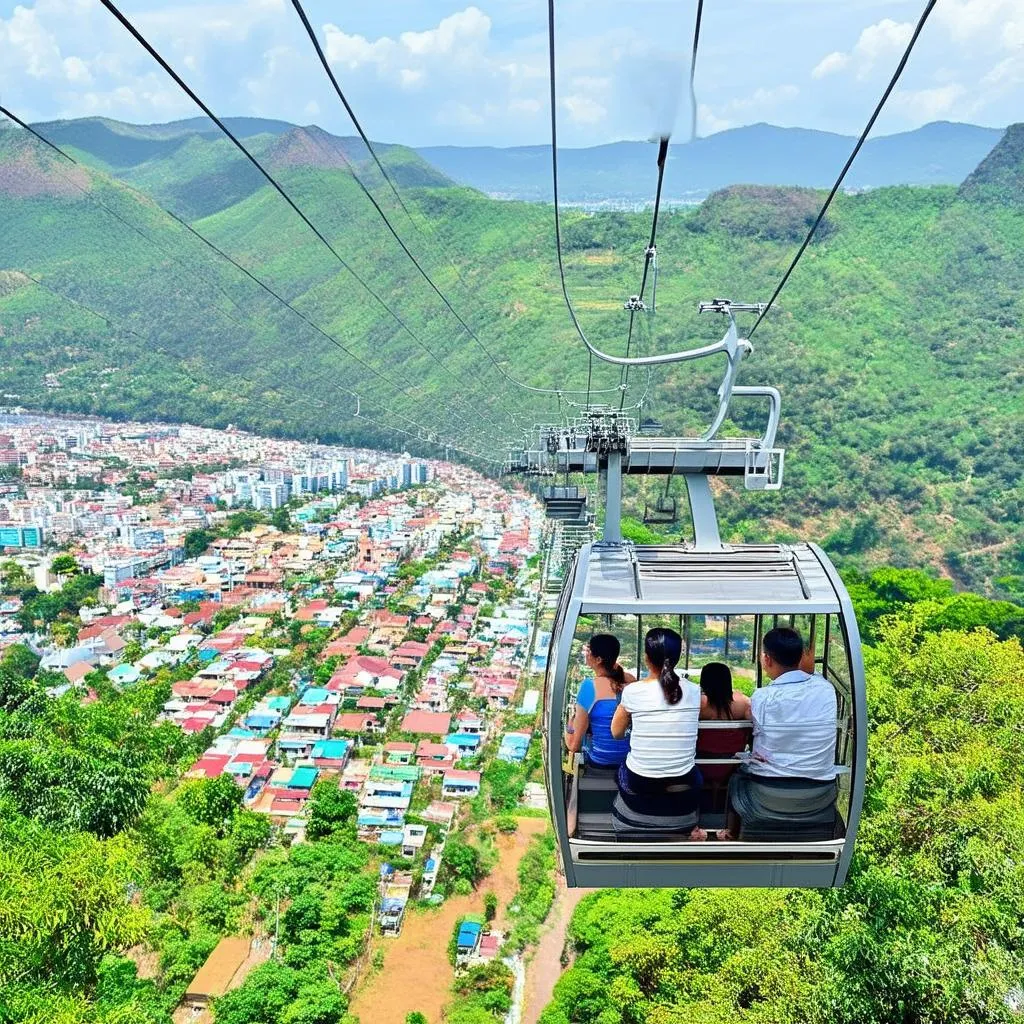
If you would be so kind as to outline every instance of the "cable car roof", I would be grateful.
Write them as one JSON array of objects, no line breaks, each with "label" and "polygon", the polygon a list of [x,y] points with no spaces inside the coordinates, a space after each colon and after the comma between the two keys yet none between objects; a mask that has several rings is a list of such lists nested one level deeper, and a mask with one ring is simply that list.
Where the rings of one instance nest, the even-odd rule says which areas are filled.
[{"label": "cable car roof", "polygon": [[716,551],[700,551],[682,545],[633,547],[594,544],[581,552],[574,589],[582,601],[582,613],[673,614],[809,614],[841,611],[840,600],[814,545],[805,544],[787,545],[724,545]]}]

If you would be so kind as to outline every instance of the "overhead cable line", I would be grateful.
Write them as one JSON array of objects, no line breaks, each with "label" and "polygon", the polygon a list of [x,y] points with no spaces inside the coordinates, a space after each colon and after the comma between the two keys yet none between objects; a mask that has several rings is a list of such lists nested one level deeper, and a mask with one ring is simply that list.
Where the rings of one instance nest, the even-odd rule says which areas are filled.
[{"label": "overhead cable line", "polygon": [[[406,333],[432,358],[443,366],[439,358],[409,325],[357,271],[347,261],[336,248],[316,226],[277,180],[227,126],[184,80],[111,0],[99,0],[132,36],[161,67],[260,173],[336,259]],[[463,401],[460,395],[459,400],[478,417],[483,415],[479,409]],[[507,413],[514,421],[514,414]]]},{"label": "overhead cable line", "polygon": [[[658,173],[654,208],[650,235],[648,244],[644,254],[644,264],[638,297],[641,310],[649,272],[652,262],[657,257],[655,247],[665,167],[670,137],[664,135],[660,139],[657,161]],[[629,358],[635,320],[638,310],[637,304],[630,301],[628,333],[624,355]],[[626,364],[622,367],[620,379],[625,387],[628,383],[630,365]],[[621,411],[625,398],[624,389],[619,403]]]},{"label": "overhead cable line", "polygon": [[[97,195],[58,167],[57,171],[66,182],[82,194],[86,201],[102,210],[117,221],[151,245],[159,249],[186,270],[190,270],[170,249],[137,225],[130,221]],[[46,138],[37,130],[22,120],[5,106],[0,105],[0,113],[21,127],[38,141],[75,166],[85,166],[65,150]],[[211,282],[203,277],[202,282],[204,287],[215,287],[233,307],[243,316],[247,315],[233,298],[216,282]],[[228,319],[240,329],[245,330],[245,325],[223,310],[216,309],[217,313]],[[135,196],[140,195],[136,190],[119,182],[119,186]],[[146,202],[166,213],[164,210],[145,197]]]},{"label": "overhead cable line", "polygon": [[[660,139],[657,163],[658,171],[651,230],[648,245],[645,251],[643,272],[638,296],[642,304],[649,271],[653,261],[656,268],[656,238],[669,139],[666,135]],[[692,144],[696,138],[698,112],[695,88],[695,76],[700,36],[704,0],[698,0],[696,10],[689,74],[689,91],[691,110],[690,135],[687,144]],[[630,315],[625,355],[629,356],[635,317],[637,310],[631,302],[630,307]],[[626,365],[622,371],[624,383],[628,384],[630,366]],[[657,285],[657,270],[655,269],[655,293]]]},{"label": "overhead cable line", "polygon": [[761,313],[748,333],[748,340],[753,335],[772,307],[816,233],[855,159],[860,151],[883,108],[894,90],[907,64],[919,37],[937,1],[929,0],[918,20],[902,56],[885,90],[873,111],[813,223],[791,262]]},{"label": "overhead cable line", "polygon": [[726,351],[727,347],[725,340],[693,349],[641,357],[630,357],[614,356],[599,349],[589,341],[577,316],[568,292],[565,274],[560,221],[557,146],[557,108],[555,18],[554,0],[548,0],[549,80],[552,174],[555,236],[557,261],[563,298],[573,325],[581,342],[592,356],[606,363],[621,366],[655,366],[690,360]]},{"label": "overhead cable line", "polygon": [[[358,175],[343,152],[342,157],[360,189],[373,206],[394,238],[420,274],[467,334],[485,354],[499,374],[512,385],[531,392],[543,394],[572,393],[568,389],[538,388],[519,381],[505,370],[487,346],[433,280],[399,234],[384,210]],[[401,197],[394,182],[385,169],[338,81],[300,0],[291,0],[322,66],[359,135],[411,222],[412,217]]]}]

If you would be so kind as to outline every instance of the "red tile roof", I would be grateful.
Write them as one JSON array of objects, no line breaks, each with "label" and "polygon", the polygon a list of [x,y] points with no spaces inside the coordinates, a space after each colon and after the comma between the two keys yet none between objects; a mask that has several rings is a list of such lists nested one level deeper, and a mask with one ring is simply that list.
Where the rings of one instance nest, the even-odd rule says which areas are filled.
[{"label": "red tile roof", "polygon": [[449,732],[451,719],[451,715],[447,713],[420,711],[412,711],[407,713],[401,724],[401,731],[417,734],[437,735],[442,736]]}]

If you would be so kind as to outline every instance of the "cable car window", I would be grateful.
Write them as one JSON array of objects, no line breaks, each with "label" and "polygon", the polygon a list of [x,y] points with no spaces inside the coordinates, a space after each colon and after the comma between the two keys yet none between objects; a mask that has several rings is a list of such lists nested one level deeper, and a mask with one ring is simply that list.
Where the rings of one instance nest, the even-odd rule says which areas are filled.
[{"label": "cable car window", "polygon": [[691,615],[686,617],[689,621],[689,667],[692,678],[697,679],[703,665],[713,662],[725,663],[731,668],[735,687],[750,695],[755,684],[755,670],[754,659],[756,616]]},{"label": "cable car window", "polygon": [[826,629],[827,645],[823,652],[824,675],[835,687],[838,699],[836,763],[844,766],[848,770],[839,777],[839,791],[838,806],[845,819],[849,805],[855,743],[850,665],[845,636],[838,616],[829,615]]},{"label": "cable car window", "polygon": [[666,628],[678,632],[683,639],[684,643],[679,668],[684,669],[687,663],[687,653],[685,617],[678,614],[648,614],[639,617],[636,666],[635,674],[639,680],[649,675],[643,646],[645,636],[650,630],[658,628]]},{"label": "cable car window", "polygon": [[638,675],[638,615],[623,614],[619,615],[581,615],[578,620],[573,640],[567,680],[567,714],[571,714],[576,693],[583,678],[592,673],[585,666],[583,648],[594,634],[606,634],[614,636],[620,643],[619,662],[627,673]]}]

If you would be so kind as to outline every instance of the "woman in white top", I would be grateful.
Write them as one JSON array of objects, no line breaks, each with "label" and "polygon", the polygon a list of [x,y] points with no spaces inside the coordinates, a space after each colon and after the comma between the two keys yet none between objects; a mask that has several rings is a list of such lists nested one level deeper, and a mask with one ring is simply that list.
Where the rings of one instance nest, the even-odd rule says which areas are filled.
[{"label": "woman in white top", "polygon": [[707,834],[697,826],[702,776],[695,763],[702,690],[693,681],[681,680],[675,669],[683,649],[680,635],[672,629],[658,628],[648,631],[644,644],[649,676],[625,689],[611,724],[612,737],[621,738],[630,730],[630,751],[618,774],[618,794],[613,809],[613,826],[618,833],[648,836],[688,835],[693,840],[704,840]]}]

